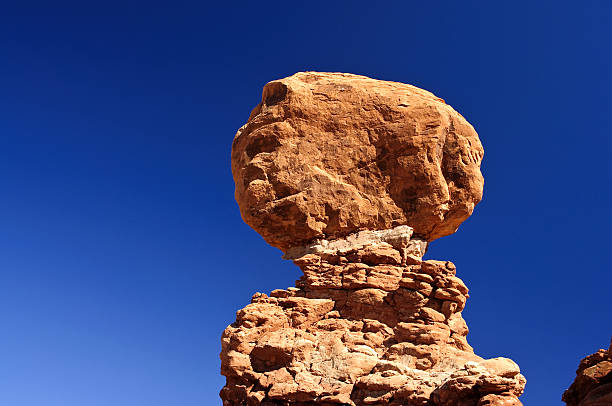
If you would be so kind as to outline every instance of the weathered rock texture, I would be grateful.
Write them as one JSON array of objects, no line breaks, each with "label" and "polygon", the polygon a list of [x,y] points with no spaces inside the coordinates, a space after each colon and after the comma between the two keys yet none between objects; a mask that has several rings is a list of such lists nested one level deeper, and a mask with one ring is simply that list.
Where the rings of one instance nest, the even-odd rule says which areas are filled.
[{"label": "weathered rock texture", "polygon": [[336,239],[359,230],[380,230],[402,225],[413,226],[416,235],[428,241],[450,234],[470,215],[482,196],[483,180],[479,167],[483,156],[483,148],[473,127],[458,113],[441,99],[426,91],[406,84],[371,79],[363,76],[339,73],[304,72],[266,84],[261,101],[254,109],[247,123],[237,133],[232,146],[232,170],[236,186],[236,196],[243,219],[271,244],[283,250],[318,239]]},{"label": "weathered rock texture", "polygon": [[576,373],[577,377],[573,383],[563,395],[562,399],[569,406],[608,406],[612,405],[612,340],[608,350],[601,349],[595,353],[586,357],[580,362],[579,367]]},{"label": "weathered rock texture", "polygon": [[258,293],[254,295],[251,304],[238,312],[236,322],[225,330],[222,340],[222,371],[228,382],[220,393],[225,406],[254,405],[475,405],[521,405],[517,398],[523,391],[525,380],[514,362],[505,358],[483,359],[475,355],[466,340],[468,329],[461,315],[469,290],[455,274],[455,266],[449,262],[422,260],[423,240],[410,240],[412,231],[408,226],[378,234],[364,232],[341,241],[322,242],[302,250],[304,255],[293,260],[305,273],[294,288],[273,291],[269,296]]},{"label": "weathered rock texture", "polygon": [[462,117],[434,95],[411,86],[344,74],[303,73],[266,85],[262,101],[235,137],[232,154],[237,199],[244,219],[304,271],[295,288],[254,295],[250,304],[237,312],[237,320],[223,332],[221,362],[227,385],[220,391],[224,406],[391,405],[452,406],[516,406],[526,383],[515,362],[505,358],[483,359],[475,355],[466,338],[468,328],[461,315],[469,290],[455,274],[455,265],[446,261],[422,260],[428,241],[453,232],[470,214],[481,197],[483,181],[479,169],[483,151],[475,131]]}]

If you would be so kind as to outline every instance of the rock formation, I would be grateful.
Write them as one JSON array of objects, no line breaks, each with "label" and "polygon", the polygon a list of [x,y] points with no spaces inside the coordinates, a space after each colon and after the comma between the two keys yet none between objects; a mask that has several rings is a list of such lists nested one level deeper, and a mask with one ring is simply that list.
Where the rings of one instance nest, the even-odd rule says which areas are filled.
[{"label": "rock formation", "polygon": [[570,387],[564,393],[562,399],[569,406],[608,406],[612,405],[612,340],[608,350],[601,349],[595,353],[588,356],[582,360],[576,373],[576,378]]},{"label": "rock formation", "polygon": [[304,271],[294,287],[254,295],[249,305],[238,311],[236,321],[223,332],[221,362],[227,385],[220,391],[224,406],[391,405],[486,406],[517,406],[526,382],[517,365],[507,358],[482,359],[475,354],[465,338],[469,330],[461,315],[469,290],[455,274],[455,266],[449,261],[422,260],[428,241],[454,232],[481,199],[483,180],[479,168],[483,153],[476,131],[460,115],[433,94],[408,85],[379,81],[355,75],[307,72],[265,85],[261,102],[253,111],[247,124],[238,131],[232,147],[232,168],[236,185],[236,196],[244,220]]},{"label": "rock formation", "polygon": [[232,170],[236,184],[236,196],[243,219],[271,244],[283,250],[319,239],[336,239],[357,231],[387,229],[402,225],[412,226],[416,235],[428,241],[450,234],[470,215],[482,196],[483,180],[479,167],[483,156],[483,148],[473,127],[441,99],[428,92],[406,84],[376,80],[356,75],[306,72],[268,83],[263,90],[262,102],[253,110],[247,124],[237,132],[232,149]]}]

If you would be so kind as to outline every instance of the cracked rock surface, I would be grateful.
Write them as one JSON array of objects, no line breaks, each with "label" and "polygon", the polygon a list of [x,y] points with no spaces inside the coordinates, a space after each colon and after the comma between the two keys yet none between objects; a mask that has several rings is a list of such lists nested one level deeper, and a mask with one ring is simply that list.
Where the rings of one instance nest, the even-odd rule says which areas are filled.
[{"label": "cracked rock surface", "polygon": [[254,109],[247,123],[237,132],[232,147],[232,170],[236,187],[236,195],[244,221],[256,230],[270,244],[283,250],[306,244],[315,239],[336,239],[360,230],[381,230],[403,225],[411,226],[418,236],[428,241],[453,233],[470,214],[482,197],[483,179],[480,171],[483,149],[476,131],[463,117],[441,99],[429,92],[407,84],[370,79],[363,76],[340,73],[301,72],[289,77],[268,83],[264,88],[261,101]]}]

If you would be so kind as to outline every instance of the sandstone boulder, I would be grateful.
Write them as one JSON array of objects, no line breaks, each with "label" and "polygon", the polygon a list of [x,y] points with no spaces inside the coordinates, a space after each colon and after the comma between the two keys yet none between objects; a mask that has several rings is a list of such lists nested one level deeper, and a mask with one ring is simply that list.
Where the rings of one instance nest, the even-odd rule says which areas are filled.
[{"label": "sandstone boulder", "polygon": [[463,117],[441,99],[429,92],[407,84],[377,80],[353,74],[303,72],[269,83],[264,87],[261,101],[252,112],[247,123],[237,131],[232,147],[232,170],[235,182],[235,194],[243,219],[270,244],[283,250],[309,243],[317,239],[337,239],[360,230],[381,230],[403,225],[413,227],[416,236],[428,241],[453,233],[471,213],[482,197],[483,179],[479,168],[483,155],[483,149],[476,131]]}]

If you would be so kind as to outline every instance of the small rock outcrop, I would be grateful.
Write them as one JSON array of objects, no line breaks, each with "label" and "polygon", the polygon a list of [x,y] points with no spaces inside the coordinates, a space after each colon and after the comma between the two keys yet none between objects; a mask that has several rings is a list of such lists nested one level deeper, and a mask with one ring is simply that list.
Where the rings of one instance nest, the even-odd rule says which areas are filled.
[{"label": "small rock outcrop", "polygon": [[526,382],[517,364],[506,358],[484,359],[476,355],[466,339],[468,328],[461,314],[469,295],[467,287],[456,275],[455,265],[447,261],[422,260],[429,241],[455,231],[481,198],[483,181],[479,166],[483,151],[476,132],[460,115],[434,95],[411,86],[352,75],[307,72],[265,85],[263,98],[234,139],[231,164],[236,185],[236,197],[244,219],[304,272],[295,287],[254,294],[250,304],[237,312],[237,319],[222,335],[221,370],[227,381],[220,393],[224,406],[394,405],[451,406],[517,406]]},{"label": "small rock outcrop", "polygon": [[562,400],[569,406],[608,406],[612,405],[612,340],[608,350],[601,349],[595,353],[588,356],[581,361],[576,372],[576,378],[570,387],[563,393]]}]

